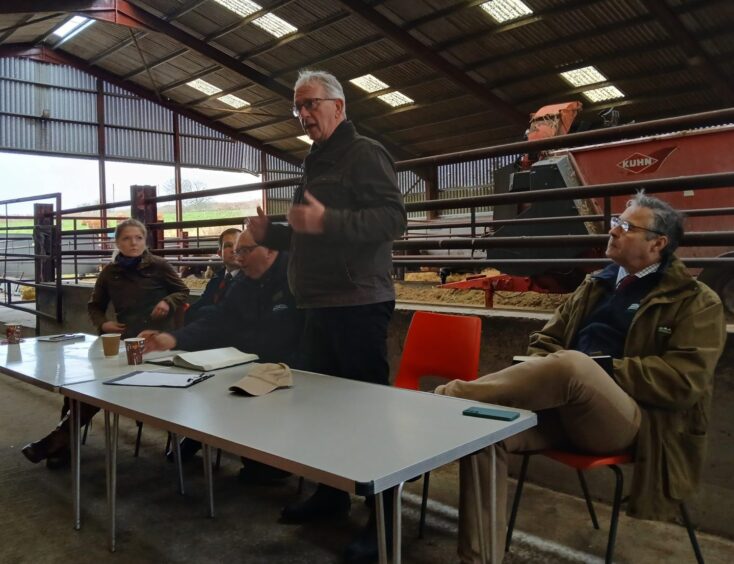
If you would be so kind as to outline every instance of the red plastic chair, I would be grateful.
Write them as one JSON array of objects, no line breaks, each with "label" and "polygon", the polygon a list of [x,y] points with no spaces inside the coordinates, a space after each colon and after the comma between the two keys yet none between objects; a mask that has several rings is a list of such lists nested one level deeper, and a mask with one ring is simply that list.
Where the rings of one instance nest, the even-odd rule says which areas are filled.
[{"label": "red plastic chair", "polygon": [[[600,467],[608,467],[614,472],[616,480],[605,560],[607,564],[612,563],[623,490],[623,474],[618,465],[633,463],[633,459],[630,453],[615,455],[586,455],[558,450],[547,450],[538,452],[523,454],[523,460],[517,484],[507,531],[505,550],[509,550],[518,509],[526,476],[529,459],[531,455],[538,454],[548,457],[576,470],[594,528],[598,530],[599,526],[583,471]],[[680,503],[681,516],[688,533],[698,564],[703,564],[704,560],[686,507],[684,503]]]},{"label": "red plastic chair", "polygon": [[[458,379],[467,381],[476,379],[478,374],[481,333],[481,318],[473,316],[450,315],[421,311],[417,311],[413,316],[406,338],[399,368],[394,386],[418,391],[420,379],[427,376],[438,376],[449,380]],[[419,538],[423,536],[430,473],[425,473],[419,530]]]}]

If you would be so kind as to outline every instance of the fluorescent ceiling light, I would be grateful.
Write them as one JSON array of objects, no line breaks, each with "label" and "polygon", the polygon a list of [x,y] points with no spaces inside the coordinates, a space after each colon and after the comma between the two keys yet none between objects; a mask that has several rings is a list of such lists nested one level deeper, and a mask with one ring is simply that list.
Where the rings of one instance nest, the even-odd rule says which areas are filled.
[{"label": "fluorescent ceiling light", "polygon": [[297,28],[281,18],[270,13],[256,19],[252,23],[269,33],[277,38],[296,32]]},{"label": "fluorescent ceiling light", "polygon": [[623,98],[626,96],[616,87],[614,86],[608,86],[583,92],[583,95],[588,98],[592,102],[601,102],[614,99]]},{"label": "fluorescent ceiling light", "polygon": [[234,108],[238,109],[250,105],[250,103],[238,97],[230,94],[224,96],[218,97],[218,100]]},{"label": "fluorescent ceiling light", "polygon": [[89,25],[88,21],[89,22],[94,22],[86,17],[78,16],[74,16],[55,31],[53,35],[63,38],[79,28],[86,23]]},{"label": "fluorescent ceiling light", "polygon": [[251,14],[262,9],[262,6],[249,0],[215,0],[215,2],[243,17],[249,16]]},{"label": "fluorescent ceiling light", "polygon": [[298,136],[297,139],[309,145],[311,145],[313,144],[313,140],[307,135],[300,135],[302,136]]},{"label": "fluorescent ceiling light", "polygon": [[397,91],[396,91],[378,96],[379,99],[388,104],[394,107],[396,107],[414,103],[414,100]]},{"label": "fluorescent ceiling light", "polygon": [[487,12],[497,23],[503,23],[526,16],[534,12],[529,7],[520,0],[490,0],[481,5],[481,8]]},{"label": "fluorescent ceiling light", "polygon": [[218,93],[222,91],[222,89],[216,86],[201,79],[196,79],[185,84],[208,95],[213,95]]},{"label": "fluorescent ceiling light", "polygon": [[369,74],[349,80],[351,83],[363,90],[370,93],[388,88],[389,88],[389,85],[370,74]]},{"label": "fluorescent ceiling light", "polygon": [[[252,21],[253,24],[259,27],[277,38],[279,38],[297,31],[297,28],[281,18],[271,13],[268,13]],[[249,0],[214,0],[219,4],[232,11],[242,17],[246,17],[254,13],[263,9],[260,5]]]},{"label": "fluorescent ceiling light", "polygon": [[593,66],[589,66],[577,69],[560,73],[560,76],[575,87],[583,86],[606,81],[608,79],[603,75]]}]

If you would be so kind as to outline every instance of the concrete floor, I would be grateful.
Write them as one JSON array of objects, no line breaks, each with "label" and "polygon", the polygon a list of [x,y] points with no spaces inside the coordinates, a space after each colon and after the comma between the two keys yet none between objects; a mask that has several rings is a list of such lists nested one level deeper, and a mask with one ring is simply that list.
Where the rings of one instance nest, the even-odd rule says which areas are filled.
[{"label": "concrete floor", "polygon": [[[224,454],[222,467],[215,475],[216,519],[207,519],[203,474],[199,457],[185,467],[187,492],[183,497],[176,492],[175,467],[164,459],[165,432],[145,427],[140,458],[133,458],[135,423],[122,418],[118,465],[118,550],[114,555],[107,551],[103,434],[101,416],[96,418],[82,456],[82,530],[74,531],[71,525],[70,471],[49,471],[42,465],[31,465],[19,452],[23,445],[42,436],[55,425],[61,402],[58,396],[0,375],[0,410],[4,424],[0,431],[0,563],[172,562],[339,563],[342,548],[368,517],[366,507],[356,497],[349,521],[307,526],[287,526],[276,523],[281,507],[296,498],[297,478],[292,478],[282,485],[267,487],[244,486],[237,482],[238,459]],[[528,484],[524,497],[512,551],[504,560],[511,564],[535,562],[602,562],[610,508],[597,504],[603,530],[592,530],[582,500]],[[425,540],[416,539],[420,483],[409,484],[404,495],[404,562],[409,563],[456,563],[457,468],[454,463],[434,473],[431,482],[431,499]],[[694,562],[685,530],[673,524],[643,522],[622,516],[616,552],[617,562]],[[698,534],[707,563],[730,563],[734,554],[734,542],[702,533]]]}]

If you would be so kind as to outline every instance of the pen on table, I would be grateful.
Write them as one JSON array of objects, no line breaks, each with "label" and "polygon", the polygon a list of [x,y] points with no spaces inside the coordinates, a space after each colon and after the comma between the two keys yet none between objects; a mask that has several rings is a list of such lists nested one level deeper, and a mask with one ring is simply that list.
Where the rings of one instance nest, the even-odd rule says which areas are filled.
[{"label": "pen on table", "polygon": [[214,376],[214,373],[204,373],[197,376],[188,378],[187,382],[197,383],[204,380]]}]

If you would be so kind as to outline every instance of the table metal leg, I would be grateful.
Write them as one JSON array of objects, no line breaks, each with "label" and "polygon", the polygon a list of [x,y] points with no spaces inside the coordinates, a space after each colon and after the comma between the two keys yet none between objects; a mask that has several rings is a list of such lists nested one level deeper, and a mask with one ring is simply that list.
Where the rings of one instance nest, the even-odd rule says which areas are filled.
[{"label": "table metal leg", "polygon": [[473,454],[470,458],[472,473],[473,484],[475,495],[475,503],[476,519],[478,530],[480,557],[482,564],[487,564],[487,552],[485,530],[482,512],[482,498],[479,468],[479,462],[478,457],[481,454]]},{"label": "table metal leg", "polygon": [[172,441],[172,447],[176,464],[178,477],[179,492],[181,495],[185,495],[184,484],[182,462],[181,457],[181,453],[180,442],[177,433],[171,433]]},{"label": "table metal leg", "polygon": [[80,416],[80,406],[78,400],[70,399],[71,439],[70,447],[71,451],[72,481],[73,511],[73,525],[75,530],[79,530],[81,526],[80,513]]},{"label": "table metal leg", "polygon": [[204,471],[207,489],[209,509],[208,507],[209,517],[214,518],[215,514],[214,509],[213,480],[213,475],[211,455],[211,447],[207,444],[203,444],[203,457]]},{"label": "table metal leg", "polygon": [[375,495],[375,505],[377,529],[379,564],[387,564],[388,560],[387,552],[386,533],[385,527],[384,504],[383,495],[381,491]]},{"label": "table metal leg", "polygon": [[393,564],[400,564],[401,560],[401,549],[402,527],[402,516],[401,499],[404,483],[403,481],[393,488]]},{"label": "table metal leg", "polygon": [[496,447],[493,445],[489,447],[490,461],[490,490],[489,494],[490,510],[490,535],[489,558],[490,564],[495,564],[498,562],[497,557],[498,530],[497,523],[497,487],[496,464]]},{"label": "table metal leg", "polygon": [[107,480],[107,492],[109,527],[109,550],[114,553],[116,549],[116,484],[117,470],[116,465],[119,421],[119,415],[116,413],[112,414],[112,425],[110,425],[110,412],[105,410],[104,414],[105,424],[106,468]]}]

